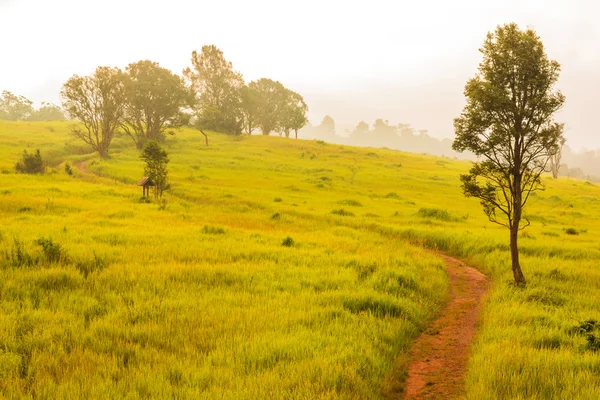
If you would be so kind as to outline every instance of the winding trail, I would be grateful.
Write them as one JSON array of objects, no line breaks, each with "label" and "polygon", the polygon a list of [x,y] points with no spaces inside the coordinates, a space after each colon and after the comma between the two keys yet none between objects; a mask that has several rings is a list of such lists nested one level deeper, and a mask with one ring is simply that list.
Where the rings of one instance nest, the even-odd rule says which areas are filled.
[{"label": "winding trail", "polygon": [[445,261],[450,280],[451,297],[449,302],[435,321],[421,334],[413,345],[411,359],[404,394],[404,399],[454,399],[464,394],[464,379],[472,342],[477,328],[483,297],[488,291],[488,281],[487,277],[475,269],[466,265],[458,260],[442,254],[437,254]]}]

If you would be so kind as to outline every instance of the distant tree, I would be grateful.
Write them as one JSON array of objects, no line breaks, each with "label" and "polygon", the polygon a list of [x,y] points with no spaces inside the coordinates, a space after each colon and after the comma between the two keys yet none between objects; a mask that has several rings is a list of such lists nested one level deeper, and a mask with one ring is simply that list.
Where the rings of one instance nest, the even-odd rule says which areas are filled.
[{"label": "distant tree", "polygon": [[43,102],[41,107],[33,112],[28,118],[29,121],[63,121],[66,119],[64,113],[60,107],[54,104]]},{"label": "distant tree", "polygon": [[398,139],[397,130],[395,125],[389,125],[388,120],[377,119],[373,125],[372,137],[376,140],[377,144],[390,146],[395,144],[395,140]]},{"label": "distant tree", "polygon": [[334,139],[336,134],[335,123],[332,117],[326,115],[323,119],[320,125],[315,128],[315,130],[320,138],[328,140]]},{"label": "distant tree", "polygon": [[298,130],[302,128],[308,121],[306,114],[308,110],[308,107],[304,101],[303,97],[299,94],[293,91],[286,89],[284,102],[280,116],[280,128],[287,138],[293,130],[295,133],[295,138],[298,139]]},{"label": "distant tree", "polygon": [[255,129],[259,128],[258,113],[258,108],[259,94],[254,85],[244,85],[241,89],[241,109],[243,124],[243,132],[250,136]]},{"label": "distant tree", "polygon": [[263,135],[270,135],[271,132],[280,130],[281,126],[283,110],[284,110],[287,94],[287,89],[279,82],[266,78],[262,78],[256,81],[250,82],[248,86],[256,93],[257,103],[257,123]]},{"label": "distant tree", "polygon": [[200,53],[193,51],[191,61],[192,67],[184,70],[184,75],[189,82],[196,95],[195,112],[195,125],[206,136],[203,130],[209,130],[232,134],[240,134],[242,130],[241,99],[241,89],[244,83],[240,73],[233,71],[231,62],[226,61],[221,50],[213,45],[203,46]]},{"label": "distant tree", "polygon": [[4,90],[0,99],[0,119],[16,121],[20,121],[27,120],[32,114],[34,110],[31,101],[23,96],[15,95],[11,92]]},{"label": "distant tree", "polygon": [[[558,178],[561,165],[562,151],[564,145],[566,141],[564,137],[560,137],[558,144],[557,152],[551,155],[550,156],[550,170],[554,179]],[[561,128],[562,130],[562,125]]]},{"label": "distant tree", "polygon": [[24,151],[21,160],[16,163],[15,168],[18,173],[33,174],[42,174],[45,172],[46,166],[44,161],[41,156],[39,149],[34,153],[28,153],[25,149]]},{"label": "distant tree", "polygon": [[167,165],[170,161],[167,153],[156,141],[147,141],[144,145],[141,157],[146,163],[144,173],[155,185],[153,188],[155,199],[161,198],[164,191],[169,189],[168,174]]},{"label": "distant tree", "polygon": [[187,123],[190,118],[182,111],[191,105],[193,98],[191,91],[185,85],[183,79],[173,73],[169,70],[152,61],[145,60],[129,64],[126,69],[125,82],[125,94],[126,98],[124,118],[121,127],[132,138],[137,148],[141,149],[145,141],[154,141],[161,142],[165,140],[167,130],[176,129]]},{"label": "distant tree", "polygon": [[108,67],[98,67],[93,75],[85,77],[75,76],[71,77],[63,86],[61,93],[64,108],[70,117],[81,122],[83,128],[79,126],[73,127],[71,131],[74,136],[91,146],[103,158],[107,158],[110,145],[117,129],[123,123],[124,113],[125,95],[123,74],[120,69]]},{"label": "distant tree", "polygon": [[497,27],[496,31],[488,35],[481,50],[483,57],[478,74],[467,82],[465,89],[467,103],[461,115],[454,122],[456,137],[452,147],[459,152],[469,150],[484,160],[475,162],[469,173],[461,176],[462,186],[465,196],[472,196],[480,199],[483,208],[490,221],[506,226],[510,231],[510,241],[513,277],[516,283],[523,286],[526,282],[519,263],[518,232],[529,224],[521,227],[523,209],[531,193],[542,188],[540,176],[545,169],[549,158],[557,152],[562,138],[562,125],[553,122],[553,115],[564,104],[564,95],[552,89],[559,76],[560,66],[558,62],[548,59],[539,36],[531,29],[522,32],[515,23]]}]

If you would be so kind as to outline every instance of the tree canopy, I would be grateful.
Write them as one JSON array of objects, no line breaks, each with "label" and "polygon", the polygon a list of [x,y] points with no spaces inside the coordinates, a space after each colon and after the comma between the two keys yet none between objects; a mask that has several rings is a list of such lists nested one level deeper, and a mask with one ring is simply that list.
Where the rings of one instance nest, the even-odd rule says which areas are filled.
[{"label": "tree canopy", "polygon": [[61,93],[63,100],[63,107],[70,116],[82,123],[72,128],[72,134],[88,144],[104,158],[108,157],[108,151],[117,129],[123,121],[126,99],[124,85],[123,73],[119,68],[103,67],[98,67],[93,75],[84,77],[74,75],[64,84]]},{"label": "tree canopy", "polygon": [[167,130],[176,129],[187,123],[189,117],[182,111],[192,103],[193,97],[191,91],[186,88],[182,78],[174,74],[170,70],[160,67],[158,63],[146,60],[129,64],[126,69],[124,77],[125,101],[125,109],[123,121],[121,125],[123,129],[133,140],[137,148],[141,149],[145,141],[164,141]]},{"label": "tree canopy", "polygon": [[559,150],[564,126],[553,121],[553,114],[561,108],[566,98],[553,88],[559,77],[560,65],[556,61],[548,59],[539,36],[531,29],[521,31],[515,23],[498,27],[494,32],[488,34],[481,51],[483,57],[478,74],[467,82],[465,89],[467,104],[454,123],[456,137],[452,147],[458,151],[471,151],[481,159],[475,163],[469,173],[461,176],[463,192],[467,197],[471,196],[479,199],[489,220],[510,228],[512,267],[515,282],[523,285],[526,281],[519,263],[517,239],[524,207],[531,193],[542,188],[541,175],[546,169],[549,158]]},{"label": "tree canopy", "polygon": [[232,64],[225,59],[222,51],[213,45],[202,46],[201,52],[193,51],[191,59],[192,67],[184,70],[184,74],[196,95],[196,101],[194,109],[196,125],[201,129],[205,129],[232,134],[239,134],[242,130],[242,123],[240,91],[244,83],[241,74],[233,70]]},{"label": "tree canopy", "polygon": [[33,114],[34,110],[32,101],[23,96],[17,95],[5,90],[0,98],[0,119],[18,121],[27,120]]},{"label": "tree canopy", "polygon": [[143,173],[154,183],[153,192],[156,199],[161,198],[164,191],[169,189],[167,164],[170,162],[167,152],[155,141],[147,141],[144,145],[140,158],[145,161],[146,165]]}]

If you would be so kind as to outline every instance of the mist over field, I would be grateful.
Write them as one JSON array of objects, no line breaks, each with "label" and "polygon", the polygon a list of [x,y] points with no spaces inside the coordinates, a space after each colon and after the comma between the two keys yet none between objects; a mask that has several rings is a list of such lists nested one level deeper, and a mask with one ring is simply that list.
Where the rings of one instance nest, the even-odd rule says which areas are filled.
[{"label": "mist over field", "polygon": [[116,0],[0,0],[0,398],[47,399],[354,399],[393,400],[458,399],[477,400],[600,399],[600,133],[597,122],[600,99],[600,4],[590,0],[427,1],[338,1],[224,0],[219,2]]}]

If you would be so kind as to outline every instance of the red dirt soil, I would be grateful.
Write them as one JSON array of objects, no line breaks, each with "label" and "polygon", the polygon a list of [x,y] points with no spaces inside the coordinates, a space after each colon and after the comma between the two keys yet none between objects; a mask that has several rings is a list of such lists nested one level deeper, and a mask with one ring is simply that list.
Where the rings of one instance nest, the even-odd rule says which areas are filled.
[{"label": "red dirt soil", "polygon": [[477,327],[482,304],[482,299],[488,288],[488,281],[485,275],[476,270],[453,258],[439,254],[444,259],[450,278],[451,299],[442,311],[438,319],[434,321],[426,331],[421,334],[412,347],[412,354],[403,399],[454,399],[464,394],[464,379],[471,346]]}]

